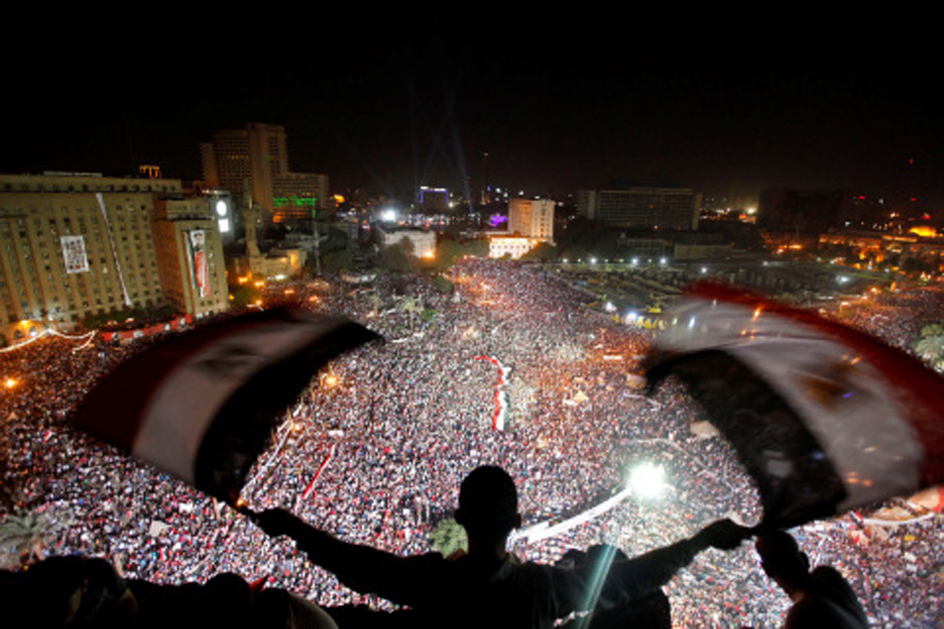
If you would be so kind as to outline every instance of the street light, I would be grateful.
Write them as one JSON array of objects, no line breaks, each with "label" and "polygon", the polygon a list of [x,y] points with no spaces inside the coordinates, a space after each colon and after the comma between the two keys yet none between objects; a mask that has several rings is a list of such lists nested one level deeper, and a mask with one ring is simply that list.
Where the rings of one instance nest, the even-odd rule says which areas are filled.
[{"label": "street light", "polygon": [[628,482],[628,487],[638,496],[642,498],[654,498],[661,494],[667,487],[664,470],[661,467],[651,463],[643,463],[631,470]]},{"label": "street light", "polygon": [[332,373],[324,375],[323,382],[325,387],[330,389],[336,387],[339,381],[338,377]]}]

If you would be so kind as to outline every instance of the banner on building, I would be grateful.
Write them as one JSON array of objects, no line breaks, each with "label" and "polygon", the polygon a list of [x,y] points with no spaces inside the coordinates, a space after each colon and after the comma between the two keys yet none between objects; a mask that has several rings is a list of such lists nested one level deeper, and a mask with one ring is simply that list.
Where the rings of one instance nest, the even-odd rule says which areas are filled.
[{"label": "banner on building", "polygon": [[202,230],[191,230],[186,233],[191,270],[192,277],[194,286],[201,298],[208,296],[208,288],[209,282],[205,246],[205,232]]},{"label": "banner on building", "polygon": [[80,273],[89,271],[88,260],[83,236],[61,236],[60,239],[62,250],[65,269],[68,274]]}]

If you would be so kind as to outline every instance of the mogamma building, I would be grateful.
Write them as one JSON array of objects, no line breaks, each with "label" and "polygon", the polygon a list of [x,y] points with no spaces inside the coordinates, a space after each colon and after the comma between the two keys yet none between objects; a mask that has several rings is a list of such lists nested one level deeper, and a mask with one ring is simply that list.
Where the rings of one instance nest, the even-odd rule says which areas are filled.
[{"label": "mogamma building", "polygon": [[577,207],[579,212],[588,219],[595,220],[615,228],[670,230],[688,231],[697,229],[701,197],[691,189],[660,187],[633,187],[619,190],[583,190],[577,192]]},{"label": "mogamma building", "polygon": [[198,316],[224,310],[228,307],[224,262],[218,224],[207,199],[184,199],[180,180],[103,177],[95,174],[58,173],[39,175],[0,175],[0,331],[9,342],[49,327],[71,329],[86,317],[119,312],[132,308],[146,308],[171,303],[182,312]]}]

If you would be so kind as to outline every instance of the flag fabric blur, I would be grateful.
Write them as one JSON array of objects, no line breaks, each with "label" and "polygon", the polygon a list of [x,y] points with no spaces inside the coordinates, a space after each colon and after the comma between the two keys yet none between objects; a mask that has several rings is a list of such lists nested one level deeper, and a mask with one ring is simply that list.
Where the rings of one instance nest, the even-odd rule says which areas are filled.
[{"label": "flag fabric blur", "polygon": [[221,319],[180,334],[175,334],[131,357],[95,385],[73,415],[75,426],[143,460],[213,496],[234,504],[253,463],[269,444],[273,428],[322,366],[341,354],[380,337],[366,328],[343,318],[331,317],[291,308],[280,308]]},{"label": "flag fabric blur", "polygon": [[701,404],[707,416],[731,444],[757,485],[764,511],[763,525],[790,527],[939,484],[944,475],[944,378],[910,355],[871,336],[801,308],[792,307],[728,285],[705,283],[693,286],[666,317],[667,329],[657,337],[646,365],[650,393],[668,376],[676,376]]}]

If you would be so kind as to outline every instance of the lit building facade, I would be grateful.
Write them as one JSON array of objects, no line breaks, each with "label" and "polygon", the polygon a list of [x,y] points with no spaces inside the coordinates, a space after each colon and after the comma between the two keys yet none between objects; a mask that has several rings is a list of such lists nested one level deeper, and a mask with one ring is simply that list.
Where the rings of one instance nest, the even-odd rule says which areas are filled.
[{"label": "lit building facade", "polygon": [[283,126],[253,123],[242,129],[213,131],[211,141],[200,145],[204,181],[209,186],[224,189],[237,196],[242,195],[248,189],[254,203],[262,209],[266,222],[271,223],[312,218],[314,212],[328,209],[330,201],[327,174],[294,173],[290,170],[285,130]]},{"label": "lit building facade", "polygon": [[518,259],[533,249],[539,243],[544,241],[541,239],[507,236],[497,236],[489,239],[489,258],[500,258],[508,256],[514,259]]},{"label": "lit building facade", "polygon": [[[51,326],[69,329],[86,317],[177,302],[173,297],[177,289],[171,274],[163,272],[166,266],[180,259],[179,251],[172,255],[155,230],[157,217],[166,198],[183,198],[180,180],[163,179],[113,178],[90,174],[49,174],[45,175],[0,175],[0,329],[9,341],[22,332],[16,327],[23,322],[32,322],[33,330]],[[218,228],[206,198],[193,202],[200,206],[206,230],[204,234],[204,250],[213,254],[213,272],[210,282],[218,282],[217,273],[223,273],[222,301],[215,302],[214,310],[226,309],[225,274]],[[181,311],[195,315],[201,310],[191,310],[181,301]]]},{"label": "lit building facade", "polygon": [[508,233],[528,238],[552,241],[553,237],[555,202],[547,199],[514,199],[509,201],[508,218]]},{"label": "lit building facade", "polygon": [[212,211],[212,206],[204,199],[170,199],[158,201],[153,220],[153,233],[158,271],[165,299],[179,311],[200,317],[224,311],[229,308],[226,272],[219,221]]},{"label": "lit building facade", "polygon": [[508,256],[514,259],[520,258],[541,242],[553,243],[553,233],[555,202],[547,199],[519,199],[509,199],[508,211],[507,232],[489,237],[489,258],[500,258]]},{"label": "lit building facade", "polygon": [[432,232],[418,229],[400,228],[383,226],[378,228],[379,241],[381,246],[385,247],[397,245],[404,240],[408,241],[412,246],[414,256],[420,258],[431,258],[435,256],[436,250],[436,235]]}]

